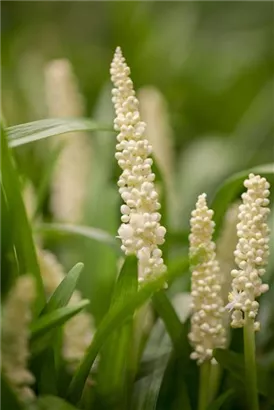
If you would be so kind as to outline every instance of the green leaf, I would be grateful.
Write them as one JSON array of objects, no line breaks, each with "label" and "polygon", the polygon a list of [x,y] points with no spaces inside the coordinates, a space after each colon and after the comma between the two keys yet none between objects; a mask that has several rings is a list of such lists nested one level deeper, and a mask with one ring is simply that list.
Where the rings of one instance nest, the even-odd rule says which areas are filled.
[{"label": "green leaf", "polygon": [[[135,347],[132,343],[133,330],[132,325],[132,317],[129,317],[126,323],[118,330],[112,333],[101,352],[98,379],[98,391],[104,398],[108,407],[115,405],[124,408],[128,407],[127,402],[127,394],[134,380],[134,374],[132,374],[130,363],[131,356],[131,349]],[[125,260],[114,289],[110,310],[124,303],[134,295],[137,291],[138,282],[137,278],[138,272],[138,264],[136,256],[128,256]]]},{"label": "green leaf", "polygon": [[[151,296],[162,288],[166,282],[179,275],[177,271],[174,275],[168,273],[168,272],[143,284],[136,294],[129,299],[126,299],[123,304],[118,304],[111,309],[101,322],[97,330],[84,358],[80,364],[73,378],[69,388],[68,395],[69,399],[76,404],[81,397],[84,385],[96,357],[106,340],[114,330],[115,330],[124,323],[126,319],[132,315],[135,310],[148,300]],[[184,269],[180,270],[182,272],[188,268],[188,259],[186,259]]]},{"label": "green leaf", "polygon": [[244,190],[243,183],[250,173],[258,174],[267,178],[274,177],[274,163],[271,163],[252,168],[235,174],[230,177],[224,181],[215,194],[212,202],[211,207],[214,211],[214,220],[216,224],[215,233],[218,231],[222,222],[222,219],[227,209],[229,204],[235,199],[240,192]]},{"label": "green leaf", "polygon": [[93,120],[82,118],[72,118],[70,119],[52,119],[40,120],[9,127],[6,130],[8,137],[10,147],[16,147],[33,142],[50,137],[71,132],[90,131],[111,131],[113,127],[96,124]]},{"label": "green leaf", "polygon": [[16,251],[16,255],[18,262],[19,274],[31,274],[36,278],[37,290],[36,303],[34,307],[34,316],[37,315],[45,303],[45,297],[43,285],[41,277],[31,230],[22,198],[21,193],[18,173],[15,167],[14,162],[5,137],[5,132],[1,129],[1,179],[3,192],[5,197],[10,217],[9,224],[10,233]]},{"label": "green leaf", "polygon": [[[227,370],[239,381],[244,383],[245,379],[245,375],[244,356],[238,353],[229,350],[217,349],[214,352],[214,356],[218,362]],[[273,388],[271,391],[271,384],[268,375],[267,371],[257,364],[257,386],[258,392],[262,395],[266,397],[274,404],[274,395]]]},{"label": "green leaf", "polygon": [[165,292],[161,290],[161,291],[157,292],[153,297],[153,304],[157,312],[162,319],[165,325],[172,342],[175,349],[181,348],[180,343],[182,335],[183,326],[175,310],[167,296]]},{"label": "green leaf", "polygon": [[111,235],[109,233],[97,228],[93,228],[88,226],[60,223],[42,223],[36,225],[34,229],[36,233],[37,232],[45,234],[46,233],[51,233],[65,235],[77,235],[85,237],[105,244],[115,250],[118,255],[122,255],[118,241]]},{"label": "green leaf", "polygon": [[59,285],[51,296],[41,313],[41,315],[47,314],[55,310],[66,306],[70,299],[77,285],[78,280],[81,272],[84,266],[83,263],[77,263],[68,273]]},{"label": "green leaf", "polygon": [[37,404],[38,410],[78,410],[74,406],[67,402],[65,400],[55,396],[47,395],[43,395],[45,396],[40,396],[37,401]]},{"label": "green leaf", "polygon": [[210,404],[207,408],[207,410],[219,410],[223,405],[226,402],[230,399],[232,398],[235,393],[233,389],[230,389],[228,390],[222,394]]},{"label": "green leaf", "polygon": [[31,340],[34,340],[44,335],[52,329],[56,328],[56,327],[60,326],[78,313],[84,308],[89,305],[89,300],[83,300],[76,305],[63,307],[44,315],[39,318],[32,324],[30,328],[31,332]]},{"label": "green leaf", "polygon": [[4,409],[17,410],[23,410],[24,408],[22,404],[21,404],[13,391],[9,385],[8,381],[7,381],[5,376],[1,373],[1,408],[4,410]]}]

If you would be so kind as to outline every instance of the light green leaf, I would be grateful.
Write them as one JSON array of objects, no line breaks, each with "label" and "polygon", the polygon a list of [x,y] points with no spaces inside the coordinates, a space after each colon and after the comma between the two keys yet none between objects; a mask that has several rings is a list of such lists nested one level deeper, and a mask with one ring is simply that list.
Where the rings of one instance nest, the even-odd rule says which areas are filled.
[{"label": "light green leaf", "polygon": [[[148,300],[151,296],[162,288],[166,282],[173,279],[179,274],[176,270],[176,274],[166,273],[143,284],[139,291],[129,299],[126,299],[123,304],[118,304],[111,309],[101,322],[95,334],[92,342],[85,356],[72,380],[69,389],[68,396],[72,402],[77,403],[81,396],[84,385],[94,361],[99,351],[111,333],[123,324],[127,318],[131,316],[135,310]],[[188,259],[186,259],[184,269],[180,270],[182,272],[188,268]]]},{"label": "light green leaf", "polygon": [[47,314],[59,308],[66,306],[70,299],[77,285],[78,280],[81,272],[84,266],[83,263],[77,263],[68,273],[59,285],[51,296],[41,313],[41,315]]},{"label": "light green leaf", "polygon": [[45,395],[43,397],[43,395],[38,398],[37,403],[38,410],[78,410],[74,406],[67,402],[65,400],[55,396]]},{"label": "light green leaf", "polygon": [[230,389],[228,390],[222,394],[210,404],[207,408],[207,410],[219,410],[223,405],[226,402],[230,399],[232,398],[235,393],[233,389]]},{"label": "light green leaf", "polygon": [[17,125],[6,128],[7,133],[10,147],[16,147],[50,137],[72,132],[89,131],[111,131],[112,127],[97,124],[92,120],[85,118],[72,118],[70,119],[52,119],[40,120],[32,122]]},{"label": "light green leaf", "polygon": [[70,224],[60,223],[40,223],[35,226],[34,230],[36,232],[45,234],[48,233],[64,235],[77,235],[85,237],[105,244],[110,247],[114,249],[117,254],[121,255],[121,252],[119,244],[115,237],[104,231],[98,228],[94,228],[87,226]]},{"label": "light green leaf", "polygon": [[36,280],[37,288],[36,303],[34,307],[34,315],[38,314],[45,302],[45,297],[43,285],[38,264],[30,225],[27,216],[21,193],[18,175],[12,156],[5,137],[5,131],[1,130],[1,180],[3,192],[5,197],[10,217],[9,224],[10,235],[16,251],[16,255],[18,262],[19,274],[32,274]]},{"label": "light green leaf", "polygon": [[214,210],[214,220],[216,224],[215,233],[219,229],[224,215],[227,209],[229,204],[235,199],[240,192],[244,190],[243,183],[250,173],[258,174],[267,178],[273,178],[274,174],[274,163],[259,166],[237,173],[226,179],[216,192],[210,207]]},{"label": "light green leaf", "polygon": [[31,333],[31,340],[35,340],[38,338],[43,336],[52,329],[60,326],[78,313],[89,304],[89,300],[83,300],[76,305],[63,307],[46,314],[37,319],[30,327]]}]

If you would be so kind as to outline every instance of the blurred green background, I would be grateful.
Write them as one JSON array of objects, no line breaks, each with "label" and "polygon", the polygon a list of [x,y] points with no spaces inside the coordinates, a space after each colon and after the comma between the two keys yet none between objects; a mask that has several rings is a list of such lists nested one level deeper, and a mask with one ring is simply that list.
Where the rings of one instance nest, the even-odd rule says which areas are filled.
[{"label": "blurred green background", "polygon": [[[131,71],[136,90],[146,86],[156,87],[165,98],[171,132],[169,136],[173,150],[173,188],[176,198],[168,201],[167,227],[176,230],[188,229],[189,215],[199,193],[206,192],[211,196],[221,182],[232,173],[273,160],[273,30],[273,2],[79,2],[6,2],[2,3],[2,110],[7,126],[48,117],[45,96],[44,67],[52,59],[67,58],[71,62],[86,104],[86,116],[111,126],[114,114],[111,107],[109,69],[115,47],[120,44]],[[97,133],[91,137],[96,155],[91,160],[90,182],[87,187],[88,197],[84,221],[86,225],[104,229],[114,235],[119,225],[119,198],[115,184],[119,173],[114,159],[115,133]],[[88,274],[82,276],[81,288],[84,295],[91,298],[91,310],[99,321],[107,308],[116,268],[116,257],[113,251],[100,244],[79,238],[59,241],[55,238],[47,238],[44,246],[54,249],[67,267],[80,260],[84,261]],[[31,180],[37,191],[48,162],[46,140],[14,150],[23,176]],[[41,213],[46,221],[52,221],[48,191],[41,205]]]}]

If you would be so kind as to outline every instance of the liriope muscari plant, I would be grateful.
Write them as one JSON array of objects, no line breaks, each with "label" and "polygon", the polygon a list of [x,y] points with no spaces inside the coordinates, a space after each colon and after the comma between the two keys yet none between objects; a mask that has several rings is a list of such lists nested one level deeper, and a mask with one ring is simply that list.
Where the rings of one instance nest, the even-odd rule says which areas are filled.
[{"label": "liriope muscari plant", "polygon": [[125,61],[119,46],[115,52],[110,71],[113,84],[112,97],[116,114],[114,125],[115,130],[119,132],[117,139],[116,152],[115,156],[122,171],[118,183],[120,193],[124,203],[121,207],[122,223],[118,231],[122,244],[121,249],[126,255],[133,254],[137,256],[139,265],[138,272],[139,281],[161,274],[166,270],[159,245],[164,244],[166,228],[160,225],[161,215],[159,211],[160,205],[154,184],[155,176],[151,169],[153,162],[151,157],[152,147],[145,135],[147,125],[141,120],[139,110],[139,103],[135,95],[132,81],[129,76],[130,70]]},{"label": "liriope muscari plant", "polygon": [[8,294],[3,307],[1,329],[1,365],[3,374],[6,378],[10,386],[21,401],[26,404],[33,401],[35,397],[32,387],[35,381],[33,374],[28,369],[28,362],[30,357],[29,342],[30,333],[29,326],[32,318],[31,307],[35,297],[35,284],[32,276],[24,275],[18,278]]}]

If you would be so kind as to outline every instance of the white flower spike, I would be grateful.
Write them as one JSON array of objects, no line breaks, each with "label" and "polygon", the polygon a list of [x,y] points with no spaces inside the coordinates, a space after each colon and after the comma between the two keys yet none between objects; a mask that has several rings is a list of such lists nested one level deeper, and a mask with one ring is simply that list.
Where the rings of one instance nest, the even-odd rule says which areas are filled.
[{"label": "white flower spike", "polygon": [[118,182],[119,192],[125,204],[121,206],[122,222],[118,232],[122,242],[121,249],[127,254],[136,254],[139,261],[139,281],[163,273],[166,269],[162,256],[162,251],[157,247],[163,244],[166,230],[160,223],[161,216],[159,212],[160,206],[154,184],[155,175],[151,169],[153,162],[151,158],[152,148],[145,136],[146,124],[140,120],[139,108],[132,81],[129,76],[130,70],[125,61],[119,46],[115,52],[110,71],[114,87],[112,91],[116,117],[114,123],[115,130],[119,132],[117,139],[116,152],[115,156],[122,171]]},{"label": "white flower spike", "polygon": [[[189,334],[189,339],[195,351],[191,353],[191,358],[197,360],[198,364],[202,364],[205,361],[210,360],[214,363],[212,355],[214,348],[224,348],[226,343],[226,332],[223,323],[223,315],[224,309],[221,294],[221,277],[218,263],[216,258],[215,245],[212,240],[212,236],[214,229],[214,222],[212,221],[213,211],[208,209],[206,201],[206,194],[202,194],[198,198],[196,205],[196,209],[192,212],[192,216],[190,221],[191,227],[191,233],[189,237],[190,243],[190,258],[193,262],[192,271],[191,289],[192,303],[191,331]],[[197,262],[193,260],[197,258]]]},{"label": "white flower spike", "polygon": [[[269,230],[266,221],[270,211],[268,207],[269,203],[269,189],[270,185],[265,178],[263,178],[258,175],[250,174],[248,179],[243,182],[248,191],[242,194],[242,203],[239,208],[237,231],[238,241],[236,249],[234,253],[236,263],[238,268],[231,271],[232,279],[232,291],[229,295],[229,303],[226,307],[233,311],[231,325],[233,327],[243,327],[245,322],[245,318],[255,319],[258,312],[259,304],[255,299],[268,290],[268,284],[263,284],[261,278],[265,272],[265,267],[269,253]],[[254,330],[259,330],[260,325],[259,322],[254,322]]]}]

